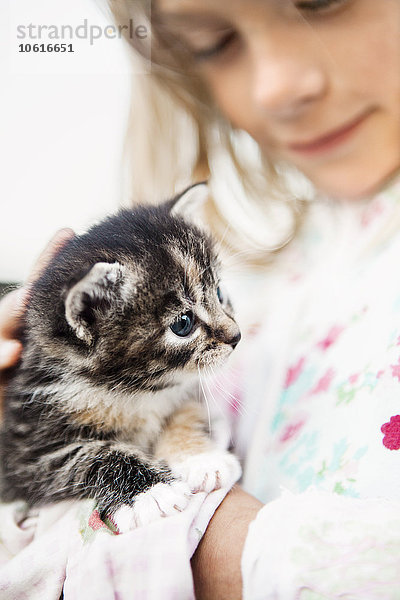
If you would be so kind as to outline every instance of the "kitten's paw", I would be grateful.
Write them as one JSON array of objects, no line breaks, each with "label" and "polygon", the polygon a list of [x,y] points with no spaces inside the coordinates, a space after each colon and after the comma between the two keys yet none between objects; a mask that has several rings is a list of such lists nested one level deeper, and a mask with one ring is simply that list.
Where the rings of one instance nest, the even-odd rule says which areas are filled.
[{"label": "kitten's paw", "polygon": [[220,450],[214,450],[187,457],[183,461],[170,465],[173,474],[178,477],[187,482],[190,488],[193,492],[200,491],[210,492],[221,487],[230,487],[241,477],[241,469],[240,464],[237,458],[229,452]]},{"label": "kitten's paw", "polygon": [[138,495],[134,502],[133,506],[124,505],[115,512],[113,519],[120,532],[128,531],[148,524],[161,518],[173,515],[184,510],[188,504],[191,495],[191,491],[187,483],[182,481],[173,481],[170,483],[159,483],[148,490]]}]

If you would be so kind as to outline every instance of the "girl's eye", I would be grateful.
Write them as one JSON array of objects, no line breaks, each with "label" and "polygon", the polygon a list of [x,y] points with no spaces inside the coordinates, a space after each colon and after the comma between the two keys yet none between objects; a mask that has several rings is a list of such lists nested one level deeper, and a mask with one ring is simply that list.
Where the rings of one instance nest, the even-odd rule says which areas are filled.
[{"label": "girl's eye", "polygon": [[184,337],[188,336],[191,332],[193,328],[194,324],[194,316],[191,310],[181,315],[170,325],[170,328],[174,334],[180,337]]},{"label": "girl's eye", "polygon": [[299,10],[306,11],[314,12],[327,10],[335,7],[335,5],[343,4],[349,0],[301,0],[294,3],[296,8]]},{"label": "girl's eye", "polygon": [[220,287],[218,285],[216,292],[217,290],[217,296],[220,303],[223,304],[224,300],[224,296],[223,295]]},{"label": "girl's eye", "polygon": [[237,33],[233,30],[229,30],[213,45],[207,47],[194,49],[192,50],[192,54],[195,60],[200,61],[205,61],[212,58],[216,57],[220,55],[228,49],[235,41],[237,37]]}]

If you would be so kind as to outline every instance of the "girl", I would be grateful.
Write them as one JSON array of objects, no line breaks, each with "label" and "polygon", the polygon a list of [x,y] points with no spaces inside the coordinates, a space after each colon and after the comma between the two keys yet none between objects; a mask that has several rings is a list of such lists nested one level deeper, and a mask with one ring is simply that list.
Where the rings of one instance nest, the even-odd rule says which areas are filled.
[{"label": "girl", "polygon": [[[156,0],[150,16],[148,2],[111,2],[117,20],[146,16],[152,24],[152,66],[135,97],[146,100],[149,148],[134,149],[135,185],[138,190],[158,179],[164,193],[191,172],[194,178],[211,175],[212,200],[206,210],[210,223],[230,251],[238,252],[258,265],[268,264],[268,268],[240,281],[241,294],[252,315],[240,362],[224,387],[237,406],[234,429],[236,447],[244,462],[244,490],[237,488],[227,495],[215,513],[192,560],[196,597],[217,600],[272,598],[324,598],[395,599],[400,595],[400,462],[400,351],[400,286],[396,275],[400,241],[400,187],[397,174],[400,164],[400,6],[399,0],[219,0]],[[2,368],[15,364],[21,349],[14,336],[22,309],[10,314],[15,299],[7,298],[1,307]],[[184,118],[197,150],[189,157],[185,140],[169,128],[176,113],[178,128]],[[312,183],[313,199],[307,203],[289,175],[298,170]],[[229,194],[221,181],[229,165],[234,183]],[[130,39],[145,61],[149,49]],[[257,143],[260,159],[248,139]],[[147,121],[136,118],[137,127]]]}]

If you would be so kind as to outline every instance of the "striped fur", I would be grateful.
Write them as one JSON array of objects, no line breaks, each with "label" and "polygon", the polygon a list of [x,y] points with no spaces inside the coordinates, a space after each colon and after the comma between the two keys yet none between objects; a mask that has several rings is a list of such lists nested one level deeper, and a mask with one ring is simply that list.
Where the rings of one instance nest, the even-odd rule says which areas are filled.
[{"label": "striped fur", "polygon": [[[26,318],[23,356],[6,391],[5,416],[0,449],[2,461],[1,495],[3,500],[25,499],[32,506],[70,498],[95,498],[102,512],[113,512],[123,504],[133,504],[136,495],[158,484],[172,482],[171,458],[210,449],[207,430],[197,411],[182,409],[192,399],[198,372],[205,365],[218,365],[229,355],[240,337],[229,303],[217,298],[218,262],[210,239],[196,227],[187,223],[175,210],[179,198],[157,207],[142,207],[122,211],[68,242],[33,287]],[[175,335],[170,326],[179,316],[189,313],[194,316],[194,328],[186,338]]]}]

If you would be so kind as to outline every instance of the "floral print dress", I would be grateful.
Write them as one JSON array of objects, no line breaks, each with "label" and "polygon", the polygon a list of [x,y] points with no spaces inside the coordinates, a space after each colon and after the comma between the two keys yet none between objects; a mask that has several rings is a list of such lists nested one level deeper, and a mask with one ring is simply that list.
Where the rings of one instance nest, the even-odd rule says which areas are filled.
[{"label": "floral print dress", "polygon": [[269,274],[258,293],[265,300],[265,314],[251,329],[251,337],[235,374],[234,406],[237,448],[245,464],[244,488],[267,504],[250,528],[243,560],[245,598],[325,598],[400,599],[400,180],[371,200],[339,203],[321,199],[312,205],[300,236],[282,255],[275,271]]}]

